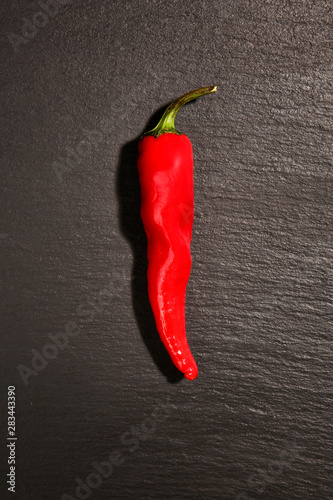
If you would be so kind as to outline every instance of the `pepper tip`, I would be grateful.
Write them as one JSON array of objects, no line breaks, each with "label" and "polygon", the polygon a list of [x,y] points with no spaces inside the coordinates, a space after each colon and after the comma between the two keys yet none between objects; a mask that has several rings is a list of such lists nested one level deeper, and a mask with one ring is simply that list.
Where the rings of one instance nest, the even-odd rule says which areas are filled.
[{"label": "pepper tip", "polygon": [[190,368],[184,373],[184,377],[189,380],[193,380],[197,377],[198,373],[198,369],[197,366],[195,366]]}]

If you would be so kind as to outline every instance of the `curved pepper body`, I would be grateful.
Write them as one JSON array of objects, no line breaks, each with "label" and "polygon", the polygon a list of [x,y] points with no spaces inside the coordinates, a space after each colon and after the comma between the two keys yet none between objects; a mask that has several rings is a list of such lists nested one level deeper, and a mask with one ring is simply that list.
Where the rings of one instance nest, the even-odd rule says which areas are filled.
[{"label": "curved pepper body", "polygon": [[174,364],[188,379],[193,380],[198,375],[198,368],[187,343],[185,327],[185,306],[186,288],[191,268],[191,258],[190,249],[194,211],[193,176],[193,156],[191,143],[187,136],[173,133],[165,133],[156,138],[152,136],[144,137],[139,144],[138,168],[141,188],[141,214],[148,241],[148,292],[158,331],[162,341],[169,353]]}]

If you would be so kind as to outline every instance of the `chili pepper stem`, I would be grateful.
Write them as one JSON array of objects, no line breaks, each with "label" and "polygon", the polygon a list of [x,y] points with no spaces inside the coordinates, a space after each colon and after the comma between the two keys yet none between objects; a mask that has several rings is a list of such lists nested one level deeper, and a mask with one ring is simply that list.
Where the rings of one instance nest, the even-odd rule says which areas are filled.
[{"label": "chili pepper stem", "polygon": [[218,87],[214,86],[207,87],[203,87],[189,92],[183,95],[170,104],[164,113],[157,126],[148,132],[143,134],[142,138],[146,136],[153,136],[156,138],[165,133],[173,133],[179,135],[184,135],[176,129],[174,123],[177,114],[180,108],[185,104],[199,97],[216,91]]}]

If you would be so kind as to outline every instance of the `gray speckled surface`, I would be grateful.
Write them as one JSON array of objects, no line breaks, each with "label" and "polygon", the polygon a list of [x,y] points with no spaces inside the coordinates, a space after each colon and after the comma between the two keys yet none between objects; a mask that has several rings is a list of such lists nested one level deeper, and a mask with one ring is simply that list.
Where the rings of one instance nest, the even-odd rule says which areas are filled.
[{"label": "gray speckled surface", "polygon": [[[237,500],[329,500],[333,499],[332,450],[332,6],[329,1],[123,1],[46,2],[50,10],[47,19],[38,3],[19,1],[1,4],[1,223],[0,232],[2,298],[1,305],[2,397],[1,411],[5,410],[7,385],[16,385],[16,498],[24,500],[89,498],[127,500]],[[192,383],[181,378],[171,364],[157,336],[146,293],[146,242],[139,214],[139,188],[136,168],[137,138],[170,101],[193,88],[215,84],[219,92],[185,106],[177,118],[177,127],[190,137],[194,151],[195,217],[192,247],[193,266],[187,293],[187,326],[189,343],[199,366],[199,378]],[[1,471],[8,471],[7,453],[3,442]],[[115,464],[96,473],[95,465],[110,460]],[[37,356],[44,351],[49,357],[45,366]],[[76,477],[91,485],[77,487]],[[53,349],[56,334],[60,345]]]}]

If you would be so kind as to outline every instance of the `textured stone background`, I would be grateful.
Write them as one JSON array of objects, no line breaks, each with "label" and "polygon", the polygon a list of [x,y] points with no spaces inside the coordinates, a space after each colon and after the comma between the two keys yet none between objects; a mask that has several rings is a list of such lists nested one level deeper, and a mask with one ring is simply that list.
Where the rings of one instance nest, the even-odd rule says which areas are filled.
[{"label": "textured stone background", "polygon": [[[1,380],[2,386],[1,413],[5,417],[7,385],[16,385],[17,438],[17,498],[23,500],[88,498],[126,500],[273,499],[331,500],[333,496],[332,451],[332,80],[332,3],[328,1],[219,0],[185,1],[140,0],[59,1],[46,18],[37,2],[19,0],[1,3],[1,235]],[[185,106],[177,118],[177,127],[189,136],[194,148],[196,208],[192,248],[193,264],[187,298],[187,326],[189,343],[200,368],[197,381],[188,382],[175,371],[157,336],[146,293],[146,241],[139,215],[139,188],[136,168],[137,138],[171,100],[194,88],[215,84],[219,92]],[[106,462],[115,449],[113,471],[104,464],[105,479],[95,475],[93,463]],[[1,473],[3,482],[8,470],[3,439]],[[63,347],[54,348],[54,334]],[[49,359],[36,361],[43,352]],[[14,498],[6,491],[1,498]]]}]

